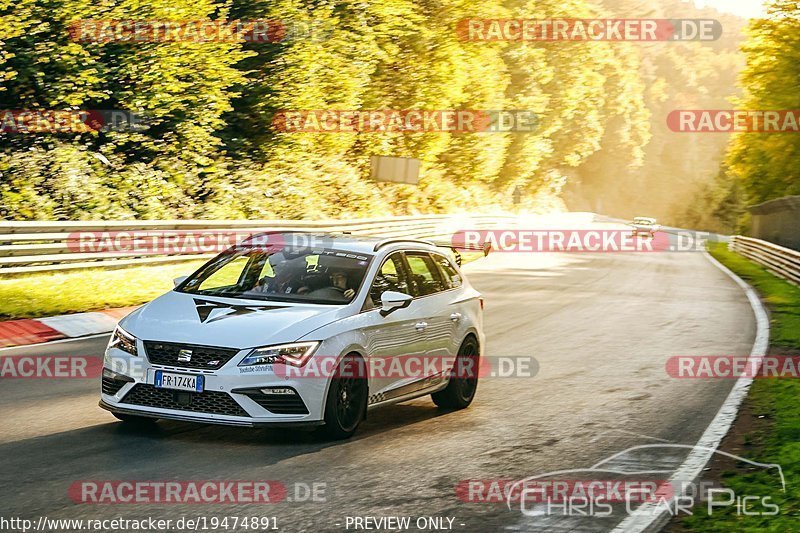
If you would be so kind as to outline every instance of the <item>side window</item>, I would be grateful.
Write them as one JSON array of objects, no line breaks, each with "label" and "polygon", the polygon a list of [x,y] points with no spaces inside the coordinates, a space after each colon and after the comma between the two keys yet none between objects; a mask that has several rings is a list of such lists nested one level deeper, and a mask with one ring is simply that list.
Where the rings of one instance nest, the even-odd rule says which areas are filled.
[{"label": "side window", "polygon": [[401,255],[400,253],[394,253],[385,261],[376,275],[370,290],[370,297],[372,301],[372,307],[380,306],[381,298],[381,294],[385,291],[395,291],[404,293],[408,293],[409,289],[405,279]]},{"label": "side window", "polygon": [[441,255],[435,254],[433,256],[435,261],[439,266],[444,277],[445,289],[452,289],[462,287],[462,280],[460,275],[448,258]]},{"label": "side window", "polygon": [[444,290],[444,285],[441,279],[438,269],[429,254],[422,252],[407,252],[406,257],[409,267],[410,281],[412,288],[412,296],[423,296],[435,293]]}]

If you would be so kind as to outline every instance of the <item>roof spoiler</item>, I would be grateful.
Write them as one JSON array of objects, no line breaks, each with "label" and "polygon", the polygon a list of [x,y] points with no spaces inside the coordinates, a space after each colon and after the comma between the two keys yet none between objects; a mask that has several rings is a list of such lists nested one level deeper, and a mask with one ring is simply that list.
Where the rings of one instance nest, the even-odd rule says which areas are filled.
[{"label": "roof spoiler", "polygon": [[456,243],[450,242],[437,242],[433,241],[432,244],[438,247],[449,248],[451,249],[455,256],[455,260],[458,266],[462,265],[461,251],[471,251],[482,252],[485,258],[491,252],[491,245],[488,241],[481,244]]}]

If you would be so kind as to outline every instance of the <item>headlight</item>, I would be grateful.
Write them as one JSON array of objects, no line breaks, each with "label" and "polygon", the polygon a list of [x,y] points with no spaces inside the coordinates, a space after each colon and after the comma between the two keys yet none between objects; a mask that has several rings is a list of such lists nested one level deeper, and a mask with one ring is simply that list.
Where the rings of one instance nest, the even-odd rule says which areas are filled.
[{"label": "headlight", "polygon": [[313,354],[320,342],[303,342],[259,348],[255,349],[246,356],[238,366],[245,366],[280,363],[300,367],[304,366],[308,360]]},{"label": "headlight", "polygon": [[135,356],[138,356],[136,345],[136,338],[118,326],[117,326],[113,334],[109,343],[108,348],[116,348]]}]

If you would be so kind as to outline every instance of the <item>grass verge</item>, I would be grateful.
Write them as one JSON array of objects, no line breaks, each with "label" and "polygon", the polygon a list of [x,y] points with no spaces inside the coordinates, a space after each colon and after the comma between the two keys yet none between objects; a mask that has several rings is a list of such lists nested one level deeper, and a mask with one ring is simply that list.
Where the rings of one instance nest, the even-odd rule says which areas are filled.
[{"label": "grass verge", "polygon": [[174,278],[191,273],[203,264],[203,260],[166,264],[110,269],[100,268],[9,276],[0,278],[0,320],[19,318],[33,318],[135,305],[147,302],[171,289]]},{"label": "grass verge", "polygon": [[[720,449],[754,461],[781,464],[786,482],[786,493],[781,492],[779,477],[775,470],[766,470],[716,456],[711,465],[711,477],[717,479],[724,487],[732,489],[737,496],[758,496],[760,500],[748,501],[748,512],[758,513],[771,512],[760,498],[769,497],[768,503],[779,505],[779,515],[769,516],[761,514],[748,516],[734,506],[722,510],[716,509],[710,516],[706,505],[695,507],[694,514],[672,524],[669,530],[676,531],[682,530],[716,532],[745,531],[772,531],[777,532],[800,531],[800,379],[756,379],[733,429],[723,442]],[[757,264],[727,249],[724,243],[712,243],[709,250],[713,256],[756,289],[769,309],[771,321],[770,355],[800,355],[800,288],[773,275]]]}]

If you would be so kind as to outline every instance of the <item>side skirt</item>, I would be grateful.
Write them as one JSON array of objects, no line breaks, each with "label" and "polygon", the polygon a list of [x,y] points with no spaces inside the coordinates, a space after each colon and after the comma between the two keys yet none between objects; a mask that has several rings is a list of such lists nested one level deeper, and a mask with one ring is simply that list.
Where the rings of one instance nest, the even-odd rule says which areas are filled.
[{"label": "side skirt", "polygon": [[379,393],[370,395],[368,401],[368,410],[375,408],[402,402],[410,400],[436,392],[445,388],[450,381],[441,375],[437,375],[424,378],[418,381],[413,382],[391,390],[384,393]]}]

